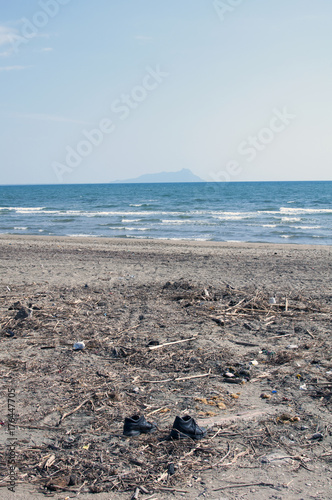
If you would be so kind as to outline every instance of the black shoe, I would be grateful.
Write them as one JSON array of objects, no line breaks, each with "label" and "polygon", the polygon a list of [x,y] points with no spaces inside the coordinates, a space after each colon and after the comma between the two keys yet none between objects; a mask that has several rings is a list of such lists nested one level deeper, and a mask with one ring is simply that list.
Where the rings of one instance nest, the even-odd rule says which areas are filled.
[{"label": "black shoe", "polygon": [[198,426],[193,418],[187,415],[182,418],[181,419],[178,415],[175,419],[171,432],[170,437],[175,439],[188,438],[196,439],[196,440],[204,438],[207,432],[205,428],[202,428]]},{"label": "black shoe", "polygon": [[131,417],[126,417],[124,423],[123,434],[126,436],[137,436],[143,433],[152,433],[157,429],[156,425],[152,423],[147,421],[143,415],[141,416],[135,415]]}]

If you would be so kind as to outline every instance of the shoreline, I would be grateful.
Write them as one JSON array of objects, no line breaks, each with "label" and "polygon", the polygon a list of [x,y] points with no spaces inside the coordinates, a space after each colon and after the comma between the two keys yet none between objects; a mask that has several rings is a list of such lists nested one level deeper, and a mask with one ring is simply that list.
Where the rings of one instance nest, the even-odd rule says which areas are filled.
[{"label": "shoreline", "polygon": [[303,248],[308,249],[313,248],[317,249],[324,248],[332,248],[332,245],[322,244],[283,243],[265,242],[225,241],[199,240],[172,239],[140,238],[130,237],[132,238],[123,238],[100,236],[82,236],[42,235],[32,234],[27,235],[0,233],[0,241],[13,240],[25,240],[52,242],[60,241],[65,242],[94,243],[98,244],[102,243],[106,243],[133,245],[138,244],[174,246],[174,245],[194,247],[200,246],[205,247],[209,246],[218,247],[239,247],[243,246],[248,247],[269,247],[273,246],[281,248],[287,247],[294,248]]}]

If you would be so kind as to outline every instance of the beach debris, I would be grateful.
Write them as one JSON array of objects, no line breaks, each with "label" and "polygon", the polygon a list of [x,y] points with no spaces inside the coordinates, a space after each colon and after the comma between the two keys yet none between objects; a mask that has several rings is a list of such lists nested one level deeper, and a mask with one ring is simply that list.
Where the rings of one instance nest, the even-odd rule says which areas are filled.
[{"label": "beach debris", "polygon": [[85,343],[81,341],[77,342],[75,342],[73,346],[73,349],[77,351],[78,350],[83,350],[85,347]]},{"label": "beach debris", "polygon": [[270,399],[271,397],[272,396],[266,393],[262,393],[260,396],[261,399]]},{"label": "beach debris", "polygon": [[148,421],[145,419],[144,415],[138,416],[140,415],[134,415],[131,417],[125,417],[123,429],[123,434],[128,437],[134,437],[140,435],[141,433],[145,434],[149,434],[155,432],[157,428],[156,424]]},{"label": "beach debris", "polygon": [[310,438],[310,440],[313,440],[322,441],[324,437],[322,433],[318,432],[314,433]]},{"label": "beach debris", "polygon": [[206,398],[195,398],[195,401],[202,403],[206,405],[215,406],[219,408],[224,410],[227,408],[224,402],[224,398],[221,396],[214,396],[208,399]]},{"label": "beach debris", "polygon": [[18,320],[25,319],[31,316],[32,314],[32,310],[23,306],[19,309],[14,318],[14,319]]},{"label": "beach debris", "polygon": [[181,343],[191,341],[196,339],[197,335],[196,335],[192,337],[191,338],[174,341],[156,345],[149,345],[149,349],[152,350],[161,348],[167,346]]},{"label": "beach debris", "polygon": [[[24,447],[17,480],[45,485],[46,480],[52,476],[53,491],[64,491],[74,484],[56,482],[73,470],[83,488],[82,492],[137,491],[150,495],[167,485],[169,494],[176,484],[200,476],[202,472],[225,463],[236,475],[242,452],[246,451],[253,463],[278,448],[280,459],[270,461],[278,466],[286,456],[301,463],[314,458],[318,464],[324,462],[314,450],[319,449],[323,457],[329,457],[330,429],[312,427],[314,418],[323,406],[322,421],[331,402],[331,366],[328,339],[330,324],[320,302],[293,293],[290,298],[287,312],[278,297],[278,307],[269,307],[267,292],[213,287],[202,283],[161,290],[162,284],[138,287],[121,283],[112,285],[113,295],[109,291],[109,283],[95,296],[92,284],[86,291],[83,287],[34,287],[30,296],[24,287],[24,294],[17,288],[6,299],[3,310],[20,298],[18,308],[2,318],[0,342],[7,343],[17,359],[3,359],[3,375],[15,370],[20,377],[22,403],[27,403],[28,387],[36,387],[39,392],[44,418],[37,417],[26,404],[27,425],[42,427],[47,439],[41,446]],[[175,441],[163,439],[171,429],[176,407],[176,414],[197,411],[198,425],[212,429],[208,439],[195,442],[191,439]],[[139,438],[124,438],[121,427],[124,416],[143,410],[147,420],[157,413],[164,428],[164,436],[144,434]],[[86,349],[93,357],[86,362],[84,353],[72,355],[65,349],[57,349],[57,359],[50,373],[51,347],[67,344],[71,349],[73,332],[85,339]],[[27,329],[25,321],[15,322],[14,317],[20,307],[34,308],[29,303],[41,306],[40,310],[35,308]],[[27,362],[19,359],[21,346],[25,344],[33,351],[43,355]],[[197,341],[180,343],[152,351],[148,347],[191,337],[197,332]],[[57,459],[45,470],[36,467],[51,452]],[[246,405],[259,405],[261,409],[240,414],[241,400]],[[256,386],[229,387],[230,383],[241,384],[252,375]],[[297,350],[286,349],[287,343],[286,336],[301,347]],[[12,343],[5,337],[10,328],[20,341]],[[295,397],[305,380],[309,388],[300,398]],[[311,439],[314,432],[324,435],[324,450],[320,445],[320,437]],[[56,390],[44,396],[56,375]],[[292,419],[275,421],[287,409]],[[264,390],[271,398],[260,402],[259,396]],[[170,460],[174,464],[175,476],[167,472]],[[212,323],[210,315],[226,327],[222,328]],[[182,297],[184,301],[172,302],[172,296]],[[306,333],[308,326],[313,330],[312,340]],[[69,489],[73,494],[81,491],[78,487]],[[144,325],[138,315],[142,312],[145,316]],[[167,330],[158,330],[160,324],[167,325]],[[267,382],[259,388],[262,378],[268,378]],[[300,411],[301,421],[296,420],[296,411]],[[103,315],[106,310],[110,321],[106,322]],[[51,426],[58,431],[54,440]],[[52,408],[44,403],[52,398]],[[291,444],[293,449],[279,450]],[[204,288],[208,290],[209,297],[203,295]],[[118,356],[111,355],[114,347]],[[53,407],[58,410],[47,415]],[[224,372],[233,376],[223,377]]]},{"label": "beach debris", "polygon": [[155,340],[152,340],[148,342],[147,347],[153,346],[157,346],[159,345],[159,341]]},{"label": "beach debris", "polygon": [[190,438],[195,440],[199,440],[205,437],[207,432],[205,428],[199,427],[194,419],[188,415],[182,417],[176,416],[172,429],[170,434],[170,438],[177,439]]},{"label": "beach debris", "polygon": [[288,463],[291,461],[291,457],[288,457],[283,454],[275,452],[263,456],[260,460],[263,464],[275,462],[280,463]]},{"label": "beach debris", "polygon": [[289,349],[293,350],[298,349],[298,345],[294,344],[289,344],[287,347],[287,349]]},{"label": "beach debris", "polygon": [[169,475],[174,475],[175,473],[175,468],[173,463],[169,463],[171,464],[168,464],[167,471]]},{"label": "beach debris", "polygon": [[276,304],[276,300],[275,297],[270,297],[269,302],[269,304],[274,305]]}]

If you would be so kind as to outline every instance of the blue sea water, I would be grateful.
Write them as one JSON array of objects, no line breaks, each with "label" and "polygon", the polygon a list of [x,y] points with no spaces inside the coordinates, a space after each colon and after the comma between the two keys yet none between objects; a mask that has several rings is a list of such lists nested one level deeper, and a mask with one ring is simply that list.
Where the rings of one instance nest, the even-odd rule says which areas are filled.
[{"label": "blue sea water", "polygon": [[191,183],[131,184],[53,185],[19,186],[0,186],[0,234],[18,234],[83,236],[222,241],[261,242],[311,244],[332,244],[332,182],[277,182]]}]

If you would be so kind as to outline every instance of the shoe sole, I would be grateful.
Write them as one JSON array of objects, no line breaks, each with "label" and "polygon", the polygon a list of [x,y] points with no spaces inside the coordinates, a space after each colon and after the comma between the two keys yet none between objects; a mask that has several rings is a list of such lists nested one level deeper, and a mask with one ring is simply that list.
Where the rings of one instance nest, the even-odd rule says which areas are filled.
[{"label": "shoe sole", "polygon": [[201,435],[194,435],[186,434],[181,432],[176,429],[172,429],[170,436],[171,438],[178,439],[191,438],[189,439],[199,440],[205,437],[206,435],[206,433]]},{"label": "shoe sole", "polygon": [[133,437],[137,436],[141,434],[150,434],[156,431],[158,429],[154,428],[153,429],[145,431],[136,430],[126,431],[128,432],[123,432],[123,436],[124,435],[128,437]]}]

